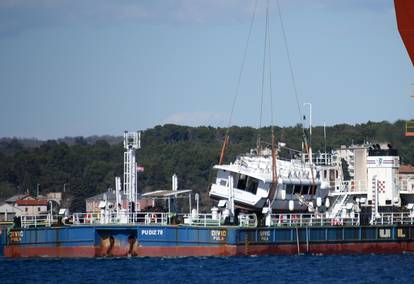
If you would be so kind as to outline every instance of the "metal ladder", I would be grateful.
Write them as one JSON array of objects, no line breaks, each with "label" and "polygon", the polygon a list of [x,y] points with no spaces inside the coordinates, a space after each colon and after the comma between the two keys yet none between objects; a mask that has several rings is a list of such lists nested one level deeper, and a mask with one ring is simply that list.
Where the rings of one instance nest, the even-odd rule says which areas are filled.
[{"label": "metal ladder", "polygon": [[340,195],[334,202],[332,208],[332,212],[334,214],[330,216],[333,218],[341,217],[340,216],[340,214],[345,203],[348,198],[348,194],[346,192],[344,195]]}]

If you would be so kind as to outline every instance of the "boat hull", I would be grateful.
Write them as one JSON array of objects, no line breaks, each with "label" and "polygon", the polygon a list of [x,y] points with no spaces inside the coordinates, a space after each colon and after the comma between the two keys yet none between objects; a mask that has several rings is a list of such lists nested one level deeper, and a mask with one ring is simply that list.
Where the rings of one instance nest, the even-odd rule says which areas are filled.
[{"label": "boat hull", "polygon": [[165,226],[81,226],[75,227],[40,228],[24,229],[12,229],[4,246],[4,256],[11,257],[120,257],[132,256],[155,257],[210,256],[267,255],[272,254],[295,254],[302,253],[325,254],[391,253],[414,252],[414,226],[382,226],[352,227],[335,226],[325,227],[306,227],[244,228],[230,226],[222,227]]}]

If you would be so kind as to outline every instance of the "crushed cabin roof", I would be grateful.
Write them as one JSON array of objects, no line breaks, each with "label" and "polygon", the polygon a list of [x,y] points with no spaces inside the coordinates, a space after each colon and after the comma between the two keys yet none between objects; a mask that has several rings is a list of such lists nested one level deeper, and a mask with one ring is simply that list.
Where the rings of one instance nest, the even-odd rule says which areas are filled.
[{"label": "crushed cabin roof", "polygon": [[414,166],[412,165],[400,165],[399,171],[400,175],[401,173],[404,174],[414,174]]},{"label": "crushed cabin roof", "polygon": [[16,203],[19,206],[46,206],[48,205],[48,201],[46,200],[38,200],[36,199],[32,200],[28,199],[30,200],[17,200]]},{"label": "crushed cabin roof", "polygon": [[143,197],[152,198],[164,198],[176,195],[179,195],[192,192],[193,191],[188,189],[186,190],[179,190],[175,191],[169,190],[159,190],[142,194],[141,196]]},{"label": "crushed cabin roof", "polygon": [[272,180],[270,175],[266,173],[257,172],[247,168],[241,167],[237,165],[231,164],[233,165],[216,165],[212,168],[243,174],[255,178],[264,182],[271,182]]}]

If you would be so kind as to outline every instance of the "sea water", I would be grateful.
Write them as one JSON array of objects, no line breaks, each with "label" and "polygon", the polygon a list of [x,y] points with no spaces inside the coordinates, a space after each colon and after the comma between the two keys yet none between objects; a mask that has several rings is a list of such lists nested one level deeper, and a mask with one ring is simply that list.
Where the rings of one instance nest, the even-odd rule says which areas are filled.
[{"label": "sea water", "polygon": [[10,259],[0,258],[0,283],[190,283],[194,284],[207,283],[348,283],[414,283],[414,254],[403,254],[399,255],[363,255],[329,256],[319,255],[236,257],[198,257],[176,258],[109,258],[87,259]]}]

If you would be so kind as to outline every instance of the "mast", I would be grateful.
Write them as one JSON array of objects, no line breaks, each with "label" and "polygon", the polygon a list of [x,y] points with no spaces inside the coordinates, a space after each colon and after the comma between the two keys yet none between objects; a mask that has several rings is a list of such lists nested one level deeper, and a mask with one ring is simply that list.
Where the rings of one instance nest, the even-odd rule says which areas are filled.
[{"label": "mast", "polygon": [[122,199],[120,195],[121,189],[121,178],[119,177],[115,177],[115,187],[116,205],[115,207],[116,211],[116,215],[118,219],[119,217],[120,209],[122,209]]},{"label": "mast", "polygon": [[308,157],[310,164],[314,163],[313,162],[312,147],[312,104],[310,103],[304,103],[304,106],[309,106],[309,134]]}]

